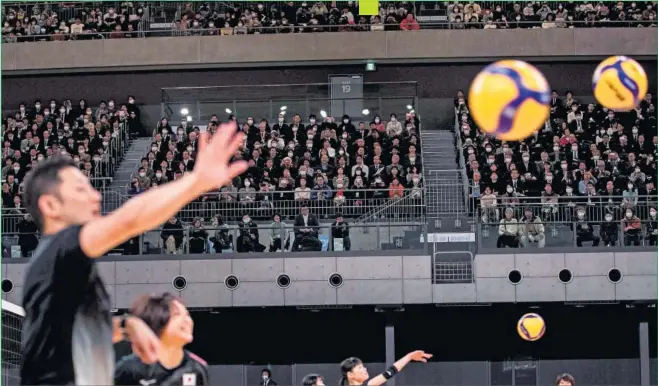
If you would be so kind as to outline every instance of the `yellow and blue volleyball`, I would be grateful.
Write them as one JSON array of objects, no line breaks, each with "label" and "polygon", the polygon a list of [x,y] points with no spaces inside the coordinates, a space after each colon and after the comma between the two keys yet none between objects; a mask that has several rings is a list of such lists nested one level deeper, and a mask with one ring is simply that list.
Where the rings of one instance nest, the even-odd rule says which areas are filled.
[{"label": "yellow and blue volleyball", "polygon": [[521,338],[527,341],[536,341],[540,339],[544,334],[546,330],[546,326],[544,321],[542,317],[535,313],[527,313],[520,318],[517,324],[517,331]]},{"label": "yellow and blue volleyball", "polygon": [[493,134],[502,140],[512,141],[525,139],[538,130],[549,117],[550,111],[551,90],[547,81],[541,72],[535,67],[525,62],[516,60],[504,60],[489,65],[478,74],[471,85],[468,96],[470,109],[472,117],[482,131]]},{"label": "yellow and blue volleyball", "polygon": [[648,90],[648,81],[646,73],[640,64],[633,59],[623,56],[614,56],[606,59],[598,65],[593,75],[592,83],[594,95],[597,101],[604,107],[618,111],[627,111],[636,107],[645,96]]}]

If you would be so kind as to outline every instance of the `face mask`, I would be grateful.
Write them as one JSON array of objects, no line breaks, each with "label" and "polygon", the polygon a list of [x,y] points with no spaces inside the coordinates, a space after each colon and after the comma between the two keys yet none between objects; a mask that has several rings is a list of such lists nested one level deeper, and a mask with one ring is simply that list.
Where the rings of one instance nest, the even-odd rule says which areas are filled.
[{"label": "face mask", "polygon": [[632,133],[634,134],[638,133],[638,129],[634,129],[636,128],[632,129]]},{"label": "face mask", "polygon": [[158,148],[157,147],[153,147],[151,149],[153,152],[157,152]]},{"label": "face mask", "polygon": [[313,124],[317,123],[316,122],[316,120],[314,119],[310,119],[310,123]]},{"label": "face mask", "polygon": [[39,104],[35,104],[35,108],[38,109],[42,106]]},{"label": "face mask", "polygon": [[656,211],[653,210],[651,211],[650,212],[651,217],[655,217],[656,215]]},{"label": "face mask", "polygon": [[250,124],[250,126],[254,124],[254,121],[253,120],[248,120],[247,122],[249,126]]},{"label": "face mask", "polygon": [[631,218],[633,214],[631,213],[633,212],[626,212],[625,216],[627,217],[625,218]]},{"label": "face mask", "polygon": [[474,150],[472,149],[468,149],[468,154],[473,154],[474,152]]},{"label": "face mask", "polygon": [[505,190],[509,193],[512,193],[513,192],[513,188],[512,187],[509,187]]},{"label": "face mask", "polygon": [[376,124],[380,123],[380,119],[378,118],[376,118],[375,121],[375,123],[378,123]]},{"label": "face mask", "polygon": [[20,111],[24,111],[25,109],[25,107],[20,107],[20,109],[19,107]]},{"label": "face mask", "polygon": [[283,118],[279,118],[279,123],[283,123]]},{"label": "face mask", "polygon": [[572,193],[573,189],[571,188],[567,188],[566,191],[568,193]]},{"label": "face mask", "polygon": [[187,151],[190,152],[191,152],[195,149],[194,148],[190,146],[191,147],[187,147]]},{"label": "face mask", "polygon": [[75,163],[79,163],[80,162],[80,158],[76,157],[73,159]]},{"label": "face mask", "polygon": [[346,124],[350,123],[349,122],[349,119],[343,119],[343,123]]},{"label": "face mask", "polygon": [[522,158],[524,162],[528,162],[529,161],[529,157],[524,157]]},{"label": "face mask", "polygon": [[486,148],[485,149],[486,152],[491,152],[492,150],[492,148],[488,147]]},{"label": "face mask", "polygon": [[634,189],[633,188],[633,186],[634,185],[631,184],[627,185],[627,188],[630,190]]},{"label": "face mask", "polygon": [[640,173],[642,171],[639,169],[635,169],[636,174],[637,173]]},{"label": "face mask", "polygon": [[39,161],[41,161],[45,158],[42,156],[38,156],[37,159]]},{"label": "face mask", "polygon": [[214,27],[214,23],[209,23],[209,27],[212,28]]},{"label": "face mask", "polygon": [[592,159],[595,161],[596,161],[601,157],[597,155],[593,156],[592,155]]},{"label": "face mask", "polygon": [[577,214],[578,218],[583,218],[585,214],[584,212],[578,212]]},{"label": "face mask", "polygon": [[491,165],[492,164],[496,161],[493,159],[487,159],[487,163]]},{"label": "face mask", "polygon": [[553,178],[552,176],[547,176],[546,179],[547,182],[550,183],[552,182]]},{"label": "face mask", "polygon": [[250,219],[251,218],[244,218],[243,221],[244,224],[249,223]]},{"label": "face mask", "polygon": [[20,167],[15,167],[12,169],[16,172],[18,172],[20,169]]},{"label": "face mask", "polygon": [[246,181],[248,182],[245,182],[244,186],[245,184],[245,187],[249,187],[251,185],[250,182]]},{"label": "face mask", "polygon": [[313,147],[313,143],[308,143],[306,144],[307,148],[311,149]]},{"label": "face mask", "polygon": [[511,158],[505,158],[505,163],[510,163],[511,162]]},{"label": "face mask", "polygon": [[102,146],[106,146],[105,147],[109,145],[109,144],[110,143],[106,142],[101,143],[104,145]]},{"label": "face mask", "polygon": [[162,173],[156,173],[156,178],[161,178],[162,177]]},{"label": "face mask", "polygon": [[140,177],[144,177],[147,175],[143,172],[140,172],[139,175]]},{"label": "face mask", "polygon": [[613,217],[611,216],[605,216],[605,220],[608,222],[612,221]]},{"label": "face mask", "polygon": [[413,177],[412,182],[416,184],[419,183],[420,179],[419,181],[419,178],[414,178]]}]

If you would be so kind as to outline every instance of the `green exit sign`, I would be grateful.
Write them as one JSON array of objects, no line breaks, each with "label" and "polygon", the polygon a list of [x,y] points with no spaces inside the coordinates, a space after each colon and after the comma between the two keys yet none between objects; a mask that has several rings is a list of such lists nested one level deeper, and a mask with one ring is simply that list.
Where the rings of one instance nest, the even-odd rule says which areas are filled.
[{"label": "green exit sign", "polygon": [[366,71],[376,71],[376,66],[375,62],[367,62],[366,65]]}]

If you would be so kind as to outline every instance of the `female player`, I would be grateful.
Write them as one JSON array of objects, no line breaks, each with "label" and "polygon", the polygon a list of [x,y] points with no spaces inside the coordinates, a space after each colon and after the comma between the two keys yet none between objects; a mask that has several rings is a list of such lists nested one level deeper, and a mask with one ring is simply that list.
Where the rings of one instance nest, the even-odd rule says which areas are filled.
[{"label": "female player", "polygon": [[340,383],[343,386],[359,386],[363,385],[372,386],[378,386],[383,384],[393,377],[407,365],[410,361],[427,362],[433,355],[420,350],[416,350],[406,355],[397,361],[384,372],[369,380],[369,375],[367,370],[363,363],[359,358],[351,357],[344,360],[341,364],[341,369],[342,377]]},{"label": "female player", "polygon": [[206,362],[183,348],[193,340],[193,322],[188,311],[181,300],[168,293],[153,295],[145,295],[136,300],[131,311],[132,315],[142,319],[155,333],[160,338],[161,344],[157,352],[157,362],[152,365],[145,364],[135,355],[129,355],[123,358],[117,363],[115,371],[115,385],[140,385],[147,386],[154,385],[169,386],[180,385],[184,386],[209,385],[208,374]]},{"label": "female player", "polygon": [[325,386],[324,382],[324,378],[321,375],[312,373],[307,375],[303,378],[302,382],[302,386]]}]

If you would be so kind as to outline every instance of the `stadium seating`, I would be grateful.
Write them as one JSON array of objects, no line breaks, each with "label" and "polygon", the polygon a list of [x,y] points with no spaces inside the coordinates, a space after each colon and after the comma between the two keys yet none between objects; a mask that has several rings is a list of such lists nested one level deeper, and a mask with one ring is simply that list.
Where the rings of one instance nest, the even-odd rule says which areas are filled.
[{"label": "stadium seating", "polygon": [[92,108],[82,99],[76,105],[71,101],[37,100],[29,105],[23,103],[19,106],[12,106],[16,112],[6,117],[2,126],[2,156],[3,160],[2,177],[2,225],[3,235],[13,235],[3,239],[9,246],[18,242],[26,255],[36,247],[36,226],[30,219],[25,217],[26,212],[21,199],[24,177],[35,164],[45,158],[60,154],[70,155],[79,165],[80,169],[91,179],[93,185],[102,192],[106,190],[117,166],[129,146],[131,135],[137,135],[141,132],[140,109],[133,103],[135,98],[127,97],[126,103],[120,104],[111,99]]},{"label": "stadium seating", "polygon": [[[591,102],[591,97],[579,101],[568,91],[562,95],[553,90],[550,118],[535,135],[522,142],[502,142],[490,135],[484,135],[470,117],[468,104],[461,91],[455,99],[456,129],[460,134],[461,156],[470,184],[470,211],[482,225],[485,245],[489,247],[550,246],[582,246],[584,241],[596,245],[656,245],[656,167],[657,147],[655,101],[650,93],[634,111],[614,113]],[[585,215],[579,218],[578,211]]]},{"label": "stadium seating", "polygon": [[2,38],[3,43],[54,40],[113,39],[158,36],[212,36],[243,35],[259,33],[292,33],[368,31],[413,30],[424,28],[483,29],[518,28],[626,27],[656,27],[655,10],[650,2],[633,7],[631,3],[624,4],[608,1],[594,5],[590,3],[580,5],[572,2],[527,4],[507,2],[471,2],[467,4],[436,2],[394,2],[383,4],[378,15],[370,17],[358,16],[357,6],[351,2],[305,2],[297,3],[275,2],[240,2],[211,4],[178,2],[128,3],[113,2],[72,4],[57,3],[4,3]]}]

